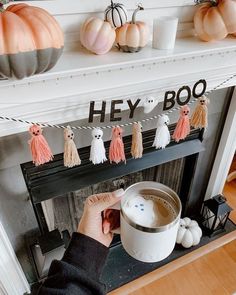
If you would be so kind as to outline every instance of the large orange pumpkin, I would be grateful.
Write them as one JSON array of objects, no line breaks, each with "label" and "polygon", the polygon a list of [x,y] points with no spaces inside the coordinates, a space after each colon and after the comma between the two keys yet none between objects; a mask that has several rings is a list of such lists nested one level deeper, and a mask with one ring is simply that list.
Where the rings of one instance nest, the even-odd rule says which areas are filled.
[{"label": "large orange pumpkin", "polygon": [[62,30],[56,20],[46,11],[40,8],[23,4],[15,4],[7,7],[5,11],[4,8],[0,13],[0,78],[14,78],[21,79],[36,74],[44,72],[52,68],[56,63],[62,52],[64,44],[64,39]]},{"label": "large orange pumpkin", "polygon": [[132,21],[130,23],[126,23],[122,26],[116,29],[116,42],[120,50],[126,52],[131,52],[131,53],[140,51],[148,42],[149,38],[149,28],[147,24],[143,22],[139,21],[136,21],[136,13],[139,11],[145,9],[140,5],[138,5],[138,7],[134,12],[132,17]]},{"label": "large orange pumpkin", "polygon": [[229,34],[236,33],[236,2],[233,0],[221,0],[215,1],[211,0],[207,1],[199,0],[198,2],[200,3],[194,17],[194,24],[195,30],[199,38],[204,41],[221,40],[225,38]]}]

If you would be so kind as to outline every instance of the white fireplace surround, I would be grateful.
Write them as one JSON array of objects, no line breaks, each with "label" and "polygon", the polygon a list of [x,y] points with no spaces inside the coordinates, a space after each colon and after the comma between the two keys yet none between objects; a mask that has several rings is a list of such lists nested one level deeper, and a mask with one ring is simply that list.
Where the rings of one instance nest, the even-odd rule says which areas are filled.
[{"label": "white fireplace surround", "polygon": [[[158,96],[162,101],[164,92],[168,90],[176,90],[185,85],[192,86],[200,79],[205,79],[209,85],[207,91],[218,85],[228,77],[236,73],[236,39],[228,38],[220,42],[206,43],[199,41],[194,35],[192,20],[195,8],[192,0],[143,0],[142,2],[146,10],[139,14],[139,18],[148,21],[151,27],[153,17],[160,15],[169,15],[179,17],[178,37],[174,52],[168,52],[152,49],[150,45],[141,52],[134,54],[119,53],[115,47],[108,55],[98,56],[88,53],[79,46],[79,25],[87,16],[93,14],[101,15],[109,1],[102,0],[96,1],[73,0],[69,1],[59,0],[49,1],[28,1],[29,4],[40,6],[48,10],[57,18],[64,30],[66,43],[65,50],[57,65],[49,72],[19,81],[9,80],[0,80],[0,116],[5,116],[23,119],[30,121],[57,124],[63,124],[88,117],[88,102],[93,100],[98,102],[104,100],[110,101],[118,97],[125,98],[142,97],[149,93]],[[236,149],[236,93],[234,90],[233,99],[228,114],[206,195],[206,198],[222,192],[229,168]],[[0,224],[0,253],[7,253],[9,260],[9,264],[1,260],[0,273],[6,268],[13,274],[12,281],[0,279],[0,293],[12,295],[30,291],[27,282],[8,241],[5,233]],[[24,124],[5,121],[0,121],[0,137],[26,131],[28,126]],[[130,0],[121,0],[127,6],[130,14],[137,2]],[[236,77],[223,86],[227,87],[236,85]],[[14,289],[17,283],[19,287],[18,291]]]}]

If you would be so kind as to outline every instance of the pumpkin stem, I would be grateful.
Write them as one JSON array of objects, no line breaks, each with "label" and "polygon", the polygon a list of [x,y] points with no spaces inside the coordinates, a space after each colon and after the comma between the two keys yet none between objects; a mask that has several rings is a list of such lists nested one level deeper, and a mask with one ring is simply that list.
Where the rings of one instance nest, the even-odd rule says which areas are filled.
[{"label": "pumpkin stem", "polygon": [[143,10],[144,10],[144,8],[141,3],[137,5],[139,6],[134,10],[132,17],[132,22],[130,23],[135,24],[136,22],[136,15],[138,11]]},{"label": "pumpkin stem", "polygon": [[113,0],[111,0],[111,5],[113,8],[114,5]]},{"label": "pumpkin stem", "polygon": [[197,5],[205,3],[209,3],[213,6],[217,6],[218,4],[218,0],[194,0],[194,1],[196,4]]}]

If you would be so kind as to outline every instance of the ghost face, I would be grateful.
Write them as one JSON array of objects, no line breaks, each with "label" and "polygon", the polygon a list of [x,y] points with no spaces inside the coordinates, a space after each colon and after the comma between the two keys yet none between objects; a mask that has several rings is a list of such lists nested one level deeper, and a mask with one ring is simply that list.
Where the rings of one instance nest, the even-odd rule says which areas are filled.
[{"label": "ghost face", "polygon": [[64,132],[64,139],[67,140],[73,140],[74,138],[74,134],[72,130],[68,127],[67,127]]},{"label": "ghost face", "polygon": [[190,112],[190,110],[188,106],[183,106],[181,109],[180,114],[183,116],[188,116]]},{"label": "ghost face", "polygon": [[163,116],[159,117],[158,121],[158,125],[162,126],[165,125],[169,125],[170,121],[168,116],[166,115],[161,115]]},{"label": "ghost face", "polygon": [[138,196],[131,199],[125,204],[124,209],[125,214],[134,222],[137,224],[144,226],[151,227],[155,221],[156,219],[154,211],[154,204],[152,200],[147,200],[141,196]]},{"label": "ghost face", "polygon": [[144,113],[146,113],[146,114],[151,112],[157,105],[159,101],[158,100],[158,99],[151,96],[144,98],[143,105],[144,109]]},{"label": "ghost face", "polygon": [[199,104],[203,106],[208,104],[208,100],[205,96],[201,96],[203,97],[200,97],[199,102]]},{"label": "ghost face", "polygon": [[121,137],[123,132],[122,128],[118,127],[113,127],[112,132],[113,139],[114,138],[120,138]]},{"label": "ghost face", "polygon": [[37,125],[34,125],[30,127],[29,132],[30,132],[32,136],[38,136],[42,134],[42,128],[41,127]]},{"label": "ghost face", "polygon": [[94,128],[96,129],[93,129],[92,134],[92,136],[94,140],[98,140],[102,139],[103,133],[104,132],[100,129],[98,128]]}]

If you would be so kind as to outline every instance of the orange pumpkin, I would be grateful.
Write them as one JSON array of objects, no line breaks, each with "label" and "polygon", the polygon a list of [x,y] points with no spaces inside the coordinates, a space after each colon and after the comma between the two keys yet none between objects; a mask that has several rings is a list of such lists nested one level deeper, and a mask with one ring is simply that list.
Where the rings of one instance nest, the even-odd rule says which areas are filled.
[{"label": "orange pumpkin", "polygon": [[201,0],[197,2],[200,4],[195,14],[194,19],[194,24],[195,30],[199,38],[204,41],[221,40],[225,38],[229,34],[236,33],[236,2],[232,0],[222,0],[214,1],[212,0],[206,1]]},{"label": "orange pumpkin", "polygon": [[96,17],[92,17],[88,19],[83,23],[83,24],[80,31],[80,39],[83,46],[90,51],[98,55],[107,53],[112,47],[114,43],[116,34],[114,28],[112,28],[111,24],[108,22]]},{"label": "orange pumpkin", "polygon": [[36,74],[44,72],[52,68],[56,63],[62,52],[64,44],[64,39],[62,30],[56,20],[46,11],[40,8],[23,4],[14,4],[7,7],[6,10],[1,9],[0,14],[0,78],[10,78],[14,77],[20,79]]},{"label": "orange pumpkin", "polygon": [[147,24],[143,22],[139,21],[136,21],[136,16],[137,12],[144,9],[141,5],[138,5],[138,8],[135,10],[133,14],[131,23],[127,23],[120,27],[116,29],[116,42],[120,50],[126,52],[137,52],[141,50],[148,43],[149,37],[149,28]]}]

